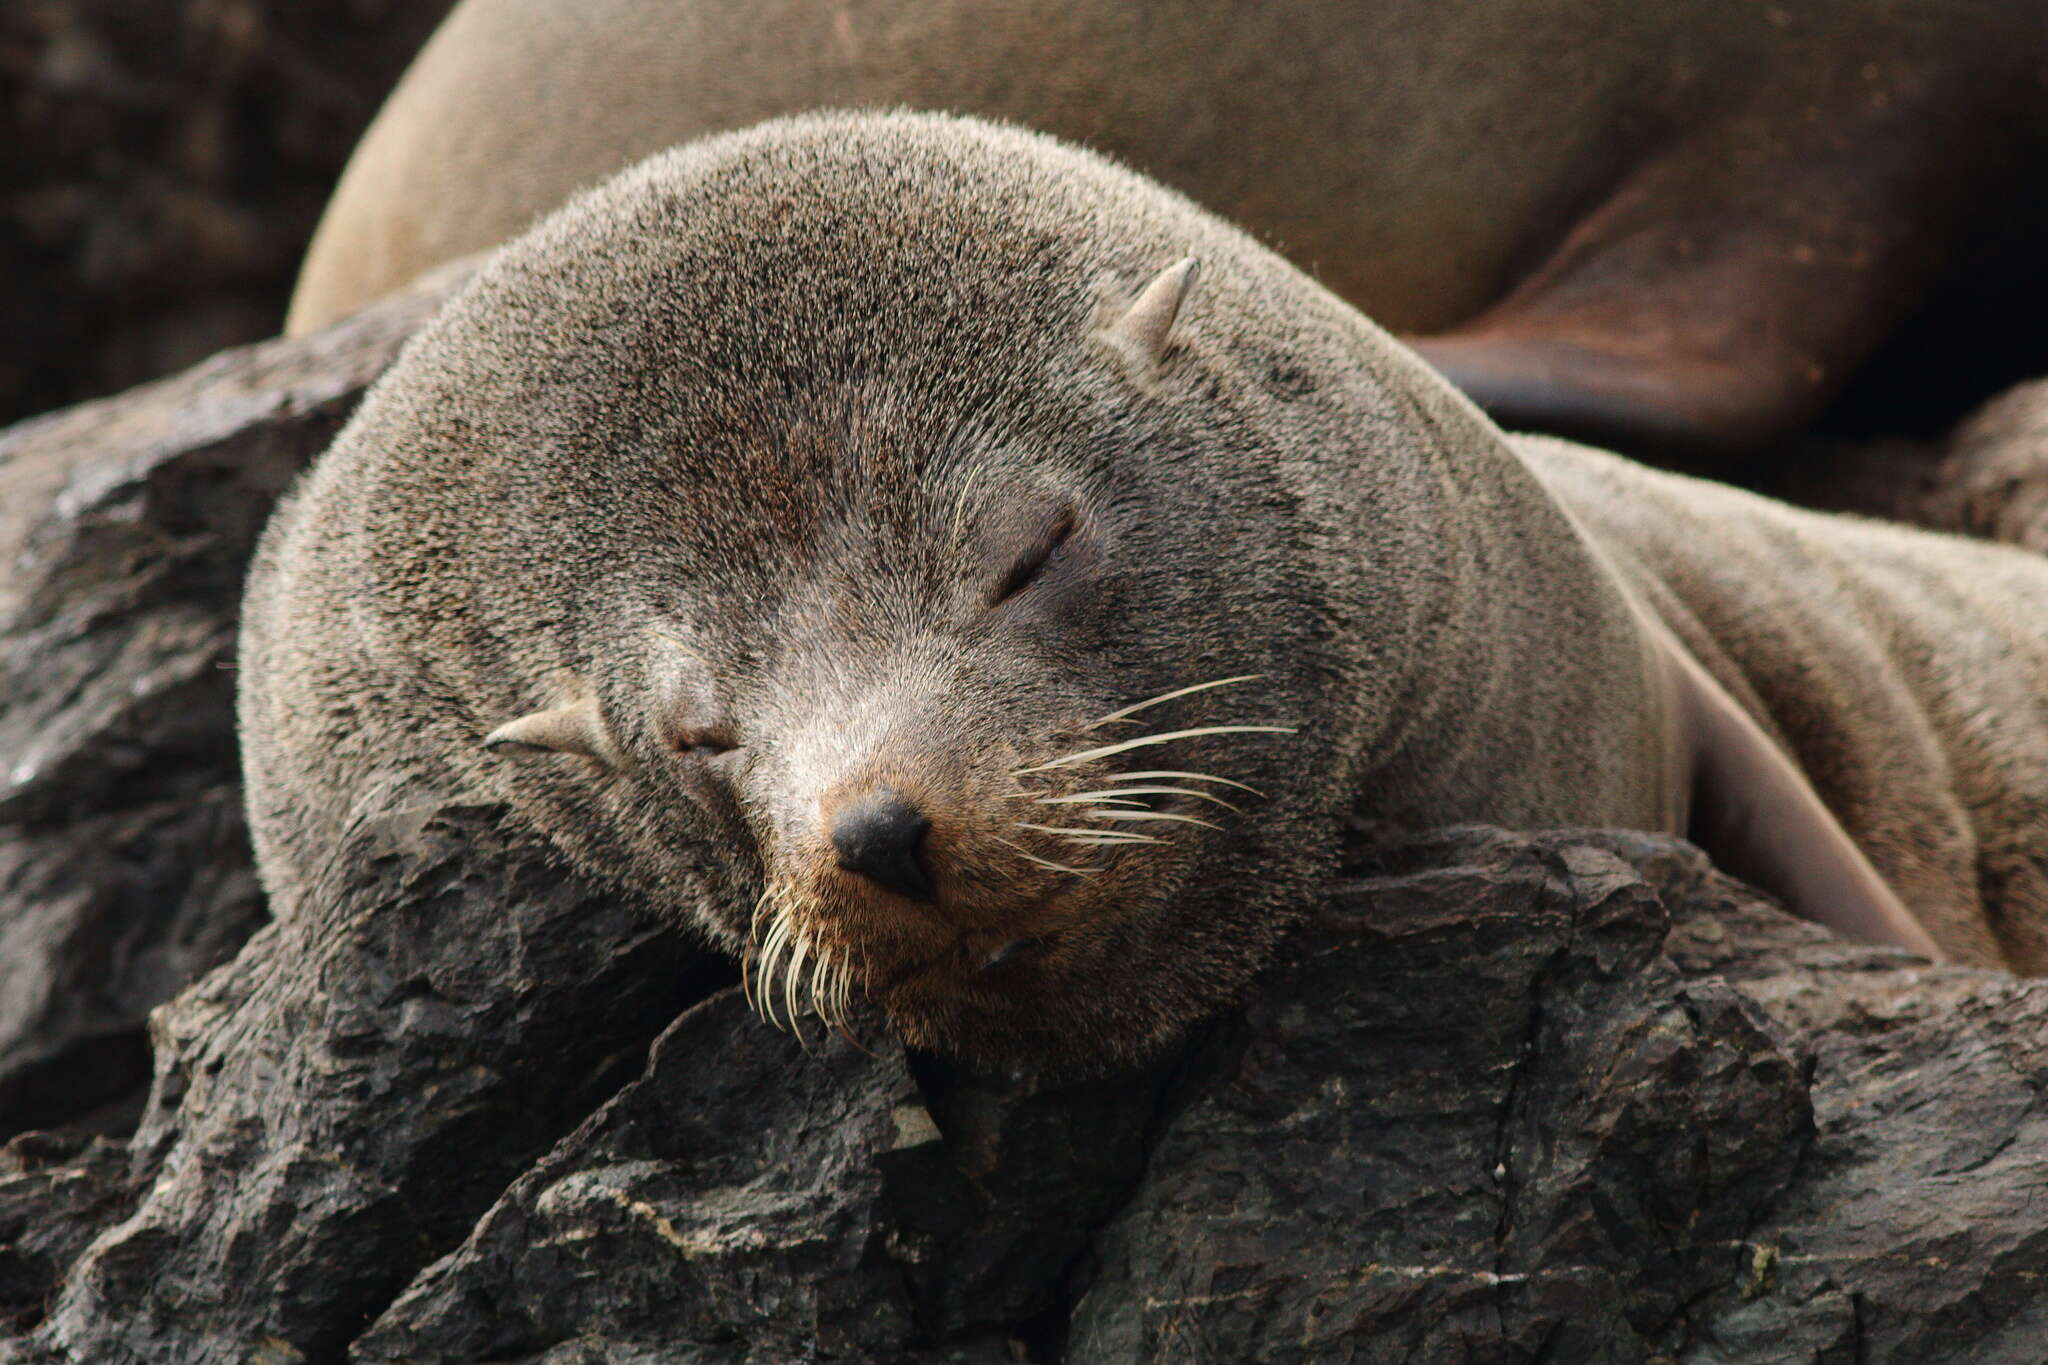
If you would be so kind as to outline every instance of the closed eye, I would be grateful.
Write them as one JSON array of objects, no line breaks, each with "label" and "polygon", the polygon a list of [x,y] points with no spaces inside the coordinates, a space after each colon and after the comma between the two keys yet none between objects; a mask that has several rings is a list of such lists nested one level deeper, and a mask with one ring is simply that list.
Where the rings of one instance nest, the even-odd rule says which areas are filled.
[{"label": "closed eye", "polygon": [[684,756],[702,759],[710,759],[734,751],[736,746],[731,737],[710,731],[684,731],[676,734],[670,742],[674,750]]},{"label": "closed eye", "polygon": [[1036,579],[1071,535],[1075,527],[1075,516],[1071,509],[1066,509],[1047,523],[1040,533],[1016,559],[990,598],[990,606],[997,605],[1014,596]]}]

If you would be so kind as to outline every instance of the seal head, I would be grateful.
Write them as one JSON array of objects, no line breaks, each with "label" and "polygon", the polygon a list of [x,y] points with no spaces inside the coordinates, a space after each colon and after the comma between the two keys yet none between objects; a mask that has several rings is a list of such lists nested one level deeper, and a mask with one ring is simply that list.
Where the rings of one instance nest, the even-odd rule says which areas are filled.
[{"label": "seal head", "polygon": [[251,809],[264,874],[286,917],[361,804],[450,797],[495,801],[582,866],[742,955],[764,1011],[840,1019],[857,996],[873,998],[908,1041],[986,1062],[1102,1063],[1143,1053],[1238,990],[1332,869],[1340,814],[1358,792],[1389,820],[1674,825],[1683,803],[1665,761],[1664,686],[1623,598],[1534,479],[1471,407],[1384,334],[1264,249],[1170,192],[1089,154],[1016,129],[932,115],[785,119],[659,156],[576,202],[506,250],[408,349],[267,533],[246,612],[243,714]]}]

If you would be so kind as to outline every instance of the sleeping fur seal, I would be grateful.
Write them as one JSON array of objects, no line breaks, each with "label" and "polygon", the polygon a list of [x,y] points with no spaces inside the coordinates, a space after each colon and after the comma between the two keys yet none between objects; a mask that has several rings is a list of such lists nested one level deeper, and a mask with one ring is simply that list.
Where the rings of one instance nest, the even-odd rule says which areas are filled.
[{"label": "sleeping fur seal", "polygon": [[[820,106],[915,106],[1010,119],[1109,152],[1264,237],[1387,328],[1422,337],[1424,353],[1506,423],[1699,458],[1741,450],[1807,423],[1869,352],[1960,266],[2004,277],[1996,314],[1942,329],[1915,378],[1923,383],[1947,353],[1986,353],[2043,226],[2038,128],[2048,107],[2039,73],[2048,9],[1983,0],[1773,0],[1773,4],[1629,0],[1286,0],[1148,5],[1109,0],[980,4],[965,0],[463,0],[405,78],[353,158],[306,261],[289,322],[295,333],[318,327],[437,263],[499,244],[577,191],[658,150],[706,134]],[[2002,265],[1985,265],[1987,241],[1998,233],[2024,244]]]},{"label": "sleeping fur seal", "polygon": [[1690,833],[1728,867],[1846,933],[1970,963],[2048,969],[2043,797],[2048,795],[2048,562],[2021,552],[1800,512],[1555,441],[1515,446],[1412,353],[1252,239],[1130,170],[1044,136],[962,118],[904,114],[795,117],[669,151],[584,196],[505,249],[411,344],[268,528],[248,589],[240,703],[250,809],[264,879],[288,919],[358,812],[415,799],[491,801],[616,887],[744,956],[765,1009],[842,1018],[855,995],[873,999],[909,1041],[979,1060],[1093,1064],[1139,1054],[1237,991],[1329,875],[1347,808],[1403,824],[1614,825]]}]

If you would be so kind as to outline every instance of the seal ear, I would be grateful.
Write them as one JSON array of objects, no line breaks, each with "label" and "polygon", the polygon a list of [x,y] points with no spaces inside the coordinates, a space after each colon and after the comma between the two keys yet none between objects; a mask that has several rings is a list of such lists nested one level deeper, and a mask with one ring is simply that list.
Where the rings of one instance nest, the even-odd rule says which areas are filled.
[{"label": "seal ear", "polygon": [[587,697],[570,704],[528,714],[499,727],[483,738],[484,747],[492,749],[515,748],[572,753],[596,760],[614,768],[622,766],[606,732],[595,699]]},{"label": "seal ear", "polygon": [[1171,329],[1198,276],[1200,265],[1198,258],[1189,255],[1155,275],[1123,314],[1099,333],[1100,339],[1118,353],[1137,375],[1148,377],[1158,368],[1165,352]]}]

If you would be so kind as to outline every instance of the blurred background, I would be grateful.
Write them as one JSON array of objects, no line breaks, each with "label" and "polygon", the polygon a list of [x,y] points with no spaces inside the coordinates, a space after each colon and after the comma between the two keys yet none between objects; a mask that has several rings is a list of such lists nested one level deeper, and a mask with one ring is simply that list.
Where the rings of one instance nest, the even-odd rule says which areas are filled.
[{"label": "blurred background", "polygon": [[454,0],[8,0],[0,6],[0,250],[0,424],[128,387],[195,362],[220,348],[276,334],[300,256],[347,155],[388,90]]}]

